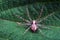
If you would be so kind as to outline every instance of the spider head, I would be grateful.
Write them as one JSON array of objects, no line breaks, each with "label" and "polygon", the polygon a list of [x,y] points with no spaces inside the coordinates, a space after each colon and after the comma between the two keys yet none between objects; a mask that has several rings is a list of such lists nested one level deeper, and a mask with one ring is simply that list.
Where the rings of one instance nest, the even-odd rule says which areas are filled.
[{"label": "spider head", "polygon": [[34,20],[33,19],[32,24],[36,24],[36,20]]}]

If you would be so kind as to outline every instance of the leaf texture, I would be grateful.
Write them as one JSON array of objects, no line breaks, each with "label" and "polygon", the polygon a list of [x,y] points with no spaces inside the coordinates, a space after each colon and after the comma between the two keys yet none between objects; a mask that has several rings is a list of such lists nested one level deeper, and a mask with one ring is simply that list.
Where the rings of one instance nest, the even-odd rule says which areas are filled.
[{"label": "leaf texture", "polygon": [[[19,0],[13,0],[13,1],[11,1],[9,0],[7,1],[5,0],[5,1],[2,1],[0,2],[0,38],[1,40],[60,40],[60,3],[50,2],[48,4],[47,2],[37,2],[37,3],[31,3],[31,4],[29,4],[28,3],[23,5],[23,3],[21,2],[21,6]],[[25,22],[24,20],[21,19],[21,18],[19,18],[14,15],[17,15],[27,20],[29,20],[29,18],[28,19],[27,12],[26,12],[26,5],[28,6],[28,11],[29,11],[29,14],[32,19],[32,20],[34,20],[38,18],[39,19],[40,24],[43,24],[46,25],[46,27],[51,27],[51,30],[44,30],[44,29],[42,31],[44,33],[45,36],[47,36],[47,37],[42,36],[41,33],[38,31],[36,33],[32,33],[31,31],[28,31],[25,35],[22,35],[24,31],[26,30],[24,27],[27,27],[23,25],[17,25],[17,23],[16,22],[21,22],[22,23],[22,22]],[[42,14],[40,18],[37,17],[38,17],[41,11],[43,5],[44,6]],[[48,15],[52,14],[51,16]],[[55,13],[53,14],[53,12]],[[46,16],[47,16],[47,19]],[[45,18],[45,19],[44,18]],[[42,20],[42,21],[41,20]],[[41,22],[40,21],[41,21]]]}]

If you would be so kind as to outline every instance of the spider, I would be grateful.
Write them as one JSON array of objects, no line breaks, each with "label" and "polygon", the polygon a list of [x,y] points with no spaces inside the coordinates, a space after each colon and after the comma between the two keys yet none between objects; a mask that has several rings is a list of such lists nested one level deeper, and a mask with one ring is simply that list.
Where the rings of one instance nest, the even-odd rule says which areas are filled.
[{"label": "spider", "polygon": [[[51,29],[41,24],[38,24],[47,19],[49,16],[52,16],[55,12],[53,12],[48,15],[45,17],[39,20],[39,18],[41,18],[41,16],[43,11],[44,6],[42,6],[41,11],[37,19],[36,20],[32,20],[29,14],[28,6],[26,6],[27,17],[28,16],[29,20],[24,19],[23,17],[17,15],[14,15],[19,18],[28,23],[27,23],[24,24],[17,22],[18,25],[30,25],[30,27],[27,28],[23,34],[25,34],[29,29],[32,30],[34,33],[36,30],[39,30],[43,36],[44,34],[42,34],[41,28],[43,28],[43,29]],[[30,20],[30,21],[29,21]]]}]

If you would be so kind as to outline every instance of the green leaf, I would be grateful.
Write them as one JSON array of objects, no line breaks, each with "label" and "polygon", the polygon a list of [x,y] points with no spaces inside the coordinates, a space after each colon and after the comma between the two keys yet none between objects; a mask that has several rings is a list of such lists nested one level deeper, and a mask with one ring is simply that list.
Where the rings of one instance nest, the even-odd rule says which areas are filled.
[{"label": "green leaf", "polygon": [[[11,1],[13,0],[9,1],[2,1],[0,4],[0,39],[3,40],[60,40],[60,15],[59,17],[60,13],[60,3],[48,2],[50,3],[44,2],[37,3],[39,2],[36,3],[33,3],[33,2],[30,4],[26,4],[26,3],[23,5],[22,1],[20,6],[19,1],[20,0],[15,1],[17,0]],[[28,9],[30,17],[34,20],[38,18],[39,20],[40,24],[44,24],[45,26],[51,28],[51,30],[49,30],[41,29],[41,30],[43,33],[41,34],[39,31],[35,32],[35,33],[30,31],[29,29],[28,31],[24,36],[23,33],[25,32],[26,28],[24,27],[27,27],[23,25],[19,25],[15,22],[22,22],[20,23],[25,22],[25,21],[20,18],[19,18],[14,15],[17,15],[24,18],[24,19],[29,20],[28,15],[27,17],[27,13],[26,6],[28,6]],[[44,6],[42,14],[40,18],[39,19],[38,17],[41,12],[42,6]],[[43,36],[41,35],[43,34],[46,36]],[[54,15],[53,13],[54,11]],[[52,15],[51,16],[51,14],[52,14]],[[46,17],[47,16],[49,17]]]}]

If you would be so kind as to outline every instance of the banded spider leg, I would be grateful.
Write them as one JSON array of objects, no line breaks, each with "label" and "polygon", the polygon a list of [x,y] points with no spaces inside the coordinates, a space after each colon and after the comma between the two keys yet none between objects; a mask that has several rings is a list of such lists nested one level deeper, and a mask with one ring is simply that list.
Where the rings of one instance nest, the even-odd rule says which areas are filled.
[{"label": "banded spider leg", "polygon": [[[39,24],[40,22],[39,20],[42,20],[41,23],[43,21],[41,18],[43,12],[43,10],[45,6],[43,5],[40,14],[36,20],[38,24],[37,25],[39,28],[38,29],[42,35],[45,36],[44,33],[42,32],[41,27],[42,29],[50,29],[50,28],[46,27],[46,25],[43,25],[43,24]],[[46,17],[44,19],[46,19]],[[47,17],[49,17],[47,16]],[[50,15],[49,15],[50,16]]]},{"label": "banded spider leg", "polygon": [[[31,25],[31,22],[30,21],[32,21],[31,17],[30,16],[29,14],[28,6],[26,6],[27,17],[28,16],[29,20],[27,20],[17,15],[15,15],[17,17],[23,20],[23,21],[28,22],[23,24],[23,23],[19,23],[18,21],[17,24],[19,24],[19,25]],[[23,33],[23,35],[31,28],[29,27],[25,30],[25,32]],[[31,20],[29,21],[29,20]]]},{"label": "banded spider leg", "polygon": [[[27,15],[30,21],[31,21],[32,21],[32,20],[29,14],[28,5],[26,5],[26,9]],[[30,28],[30,27],[28,27],[23,34],[24,35]],[[30,22],[30,26],[31,26],[31,22]]]},{"label": "banded spider leg", "polygon": [[[51,30],[49,29],[52,29],[46,26],[53,26],[54,28],[54,25],[48,24],[50,25],[46,25],[42,24],[44,25],[40,24],[42,25],[38,24],[39,28],[40,26],[39,30],[42,35],[46,37],[48,36],[45,36],[41,29],[40,28],[47,29]],[[54,16],[55,12],[53,12],[49,14],[43,18],[40,19],[40,21],[38,16],[38,23],[42,23],[41,22],[46,20],[49,21],[48,18],[52,16]],[[43,13],[39,14],[41,15]],[[57,12],[57,11],[56,10],[56,12]],[[40,17],[41,17],[42,16],[40,16]]]}]

